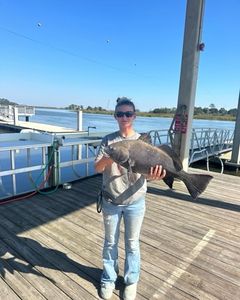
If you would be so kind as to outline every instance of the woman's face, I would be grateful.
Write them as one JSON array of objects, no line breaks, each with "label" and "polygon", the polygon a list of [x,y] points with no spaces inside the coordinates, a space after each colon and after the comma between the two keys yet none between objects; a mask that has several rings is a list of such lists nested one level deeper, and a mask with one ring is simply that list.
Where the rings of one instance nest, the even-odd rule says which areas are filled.
[{"label": "woman's face", "polygon": [[118,121],[119,127],[123,129],[126,128],[132,127],[133,121],[135,120],[136,116],[135,112],[134,111],[132,106],[128,105],[122,105],[118,107],[117,108],[114,115],[116,120]]}]

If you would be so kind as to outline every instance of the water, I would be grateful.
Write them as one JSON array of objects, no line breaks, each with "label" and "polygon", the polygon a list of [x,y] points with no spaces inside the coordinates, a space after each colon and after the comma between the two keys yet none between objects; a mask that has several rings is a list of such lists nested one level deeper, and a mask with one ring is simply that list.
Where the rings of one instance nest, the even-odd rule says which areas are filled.
[{"label": "water", "polygon": [[[36,113],[34,116],[30,117],[30,121],[42,123],[75,129],[77,128],[77,113],[72,111],[55,109],[36,109]],[[87,130],[88,126],[96,127],[96,129],[90,129],[91,131],[106,132],[112,132],[119,129],[116,121],[112,115],[96,114],[83,113],[83,130]],[[144,132],[152,130],[156,130],[167,129],[171,126],[172,118],[152,117],[145,117],[137,116],[134,126],[138,132]],[[230,121],[204,120],[193,120],[193,128],[209,128],[230,129],[234,129],[235,123],[236,122]]]}]

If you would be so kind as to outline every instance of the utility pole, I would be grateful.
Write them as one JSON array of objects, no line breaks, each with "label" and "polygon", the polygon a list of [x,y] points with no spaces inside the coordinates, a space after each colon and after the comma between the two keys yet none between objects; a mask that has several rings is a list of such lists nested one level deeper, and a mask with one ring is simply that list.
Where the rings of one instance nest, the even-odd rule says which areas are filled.
[{"label": "utility pole", "polygon": [[179,89],[177,111],[171,127],[169,131],[173,133],[172,142],[173,148],[178,155],[183,164],[183,169],[188,170],[188,163],[190,140],[191,140],[192,124],[194,109],[197,80],[200,51],[204,50],[204,45],[201,41],[202,26],[204,6],[205,0],[187,0],[185,26],[183,48],[181,68],[180,81]]}]

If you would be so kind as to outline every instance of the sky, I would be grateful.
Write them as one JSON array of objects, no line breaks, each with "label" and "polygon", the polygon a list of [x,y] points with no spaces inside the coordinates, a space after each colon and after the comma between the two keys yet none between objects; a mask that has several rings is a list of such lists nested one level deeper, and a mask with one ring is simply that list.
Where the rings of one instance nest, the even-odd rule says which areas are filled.
[{"label": "sky", "polygon": [[[65,107],[71,104],[96,107],[100,106],[106,109],[114,109],[117,97],[125,96],[132,99],[140,111],[148,111],[157,108],[177,106],[187,0],[26,0],[0,0],[0,97],[25,105]],[[206,0],[203,19],[202,41],[206,45],[200,56],[195,106],[208,107],[212,104],[217,108],[237,108],[240,85],[240,0]]]}]

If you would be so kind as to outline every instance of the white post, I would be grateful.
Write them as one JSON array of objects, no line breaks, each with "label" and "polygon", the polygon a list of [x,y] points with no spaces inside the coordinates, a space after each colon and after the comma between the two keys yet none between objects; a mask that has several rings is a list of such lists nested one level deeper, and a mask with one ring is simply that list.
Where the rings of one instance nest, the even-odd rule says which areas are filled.
[{"label": "white post", "polygon": [[78,109],[77,112],[77,131],[82,131],[83,129],[82,130],[83,126],[82,128],[83,123],[82,112],[82,110]]},{"label": "white post", "polygon": [[[83,129],[83,123],[82,110],[78,109],[77,112],[77,131],[82,131]],[[78,145],[77,146],[77,158],[79,161],[82,157],[82,146]]]},{"label": "white post", "polygon": [[13,115],[14,125],[18,125],[18,107],[14,106],[13,109]]}]

